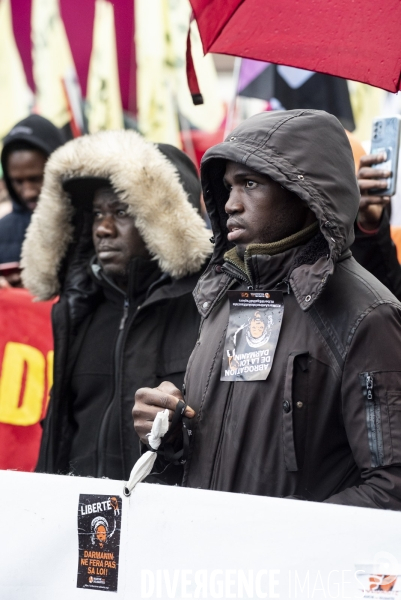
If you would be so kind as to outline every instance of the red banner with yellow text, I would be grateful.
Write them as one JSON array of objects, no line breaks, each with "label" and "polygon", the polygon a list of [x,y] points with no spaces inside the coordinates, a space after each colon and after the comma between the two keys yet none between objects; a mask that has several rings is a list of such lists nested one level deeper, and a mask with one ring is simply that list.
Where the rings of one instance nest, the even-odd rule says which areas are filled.
[{"label": "red banner with yellow text", "polygon": [[5,289],[0,291],[0,469],[14,469],[33,472],[37,461],[42,430],[40,423],[46,410],[48,397],[52,383],[53,361],[53,343],[50,314],[53,302],[33,302],[32,296],[24,289]]}]

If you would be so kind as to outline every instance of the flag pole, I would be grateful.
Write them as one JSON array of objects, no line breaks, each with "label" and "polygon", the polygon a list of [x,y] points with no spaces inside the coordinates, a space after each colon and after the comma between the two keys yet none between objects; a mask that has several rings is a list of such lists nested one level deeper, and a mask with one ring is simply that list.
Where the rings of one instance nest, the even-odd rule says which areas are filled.
[{"label": "flag pole", "polygon": [[228,134],[232,131],[234,124],[236,109],[238,93],[238,86],[242,60],[240,57],[236,57],[234,63],[232,79],[233,85],[233,94],[227,114],[226,122],[224,132],[224,140]]}]

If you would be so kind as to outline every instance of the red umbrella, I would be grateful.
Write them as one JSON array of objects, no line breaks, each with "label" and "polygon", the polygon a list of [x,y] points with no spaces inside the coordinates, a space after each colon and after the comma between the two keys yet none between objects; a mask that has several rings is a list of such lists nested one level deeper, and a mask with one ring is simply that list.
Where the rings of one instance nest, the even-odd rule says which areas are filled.
[{"label": "red umbrella", "polygon": [[227,54],[296,67],[338,76],[370,84],[395,93],[401,89],[401,0],[190,0],[198,24],[205,52]]}]

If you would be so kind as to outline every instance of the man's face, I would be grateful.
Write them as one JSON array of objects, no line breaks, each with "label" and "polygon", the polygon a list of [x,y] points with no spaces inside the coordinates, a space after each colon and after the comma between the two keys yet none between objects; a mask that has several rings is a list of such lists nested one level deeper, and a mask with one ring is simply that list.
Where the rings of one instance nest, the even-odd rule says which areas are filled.
[{"label": "man's face", "polygon": [[99,525],[97,528],[96,533],[96,537],[101,547],[103,546],[107,539],[107,533],[106,529],[103,525]]},{"label": "man's face", "polygon": [[44,168],[47,159],[44,154],[37,150],[17,150],[10,153],[7,159],[7,170],[11,185],[16,194],[25,207],[32,211],[36,208],[43,183]]},{"label": "man's face", "polygon": [[114,280],[117,285],[124,289],[127,283],[128,269],[130,260],[135,257],[149,257],[148,251],[135,225],[134,218],[127,213],[127,205],[120,200],[115,192],[108,188],[102,188],[95,193],[93,204],[94,221],[92,231],[93,241],[97,257],[103,268],[104,272]]},{"label": "man's face", "polygon": [[224,183],[230,193],[229,199],[225,206],[225,210],[228,215],[227,227],[229,232],[227,238],[236,245],[237,255],[243,258],[247,246],[252,243],[261,243],[265,244],[279,241],[301,230],[317,219],[310,209],[294,194],[283,188],[276,182],[269,177],[258,173],[243,165],[227,160],[224,178]]},{"label": "man's face", "polygon": [[261,317],[260,313],[256,312],[253,318],[251,319],[250,324],[250,332],[252,336],[252,337],[257,339],[261,337],[262,336],[265,329],[265,324]]}]

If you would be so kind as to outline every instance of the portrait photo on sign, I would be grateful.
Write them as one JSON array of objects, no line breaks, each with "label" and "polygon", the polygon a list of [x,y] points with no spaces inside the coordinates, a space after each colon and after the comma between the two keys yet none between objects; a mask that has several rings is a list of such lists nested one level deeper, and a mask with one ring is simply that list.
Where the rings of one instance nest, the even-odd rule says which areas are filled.
[{"label": "portrait photo on sign", "polygon": [[77,587],[109,591],[117,591],[118,583],[118,571],[121,525],[122,500],[120,496],[113,496],[81,494],[79,498],[78,515],[78,527],[79,549]]},{"label": "portrait photo on sign", "polygon": [[221,377],[221,381],[246,381],[263,380],[267,378],[272,366],[275,350],[278,342],[283,316],[283,296],[281,291],[247,292],[236,292],[230,291],[228,295],[230,303],[230,312],[224,349]]}]

